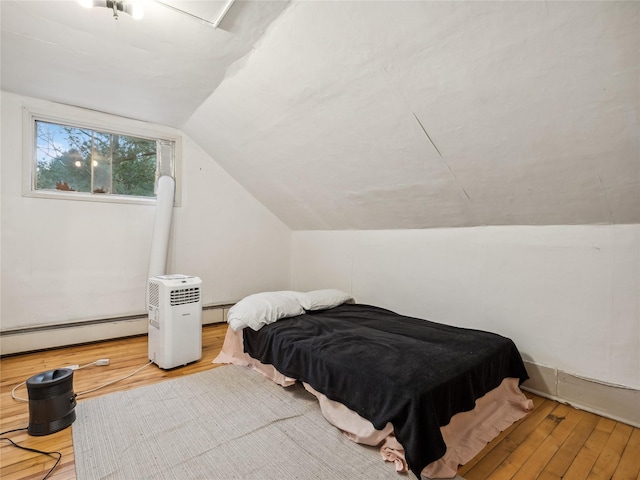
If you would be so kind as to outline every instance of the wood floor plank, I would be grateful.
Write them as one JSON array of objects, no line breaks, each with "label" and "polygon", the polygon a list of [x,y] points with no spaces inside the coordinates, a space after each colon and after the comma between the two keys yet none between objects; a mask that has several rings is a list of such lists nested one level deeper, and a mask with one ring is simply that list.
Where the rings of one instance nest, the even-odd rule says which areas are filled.
[{"label": "wood floor plank", "polygon": [[562,478],[566,480],[583,480],[587,478],[600,453],[603,449],[615,425],[615,421],[604,418],[599,418],[595,428],[585,442],[584,446],[577,455],[567,471]]},{"label": "wood floor plank", "polygon": [[620,461],[624,449],[627,444],[633,429],[628,425],[620,423],[616,423],[615,427],[603,449],[600,453],[587,479],[588,480],[610,480]]},{"label": "wood floor plank", "polygon": [[[517,474],[528,461],[537,459],[538,453],[542,444],[559,425],[565,413],[566,405],[557,405],[536,427],[527,436],[506,458],[492,473],[492,478],[515,478]],[[557,411],[560,415],[555,415]],[[530,470],[529,474],[533,473]],[[538,466],[538,473],[540,467]]]},{"label": "wood floor plank", "polygon": [[542,471],[546,478],[562,478],[576,457],[595,428],[598,421],[599,417],[591,413],[579,410],[575,410],[578,423],[547,464]]},{"label": "wood floor plank", "polygon": [[578,411],[567,405],[561,405],[555,409],[548,418],[556,422],[556,426],[552,429],[550,433],[535,450],[535,454],[528,455],[528,457],[517,472],[512,478],[514,480],[535,480],[558,450],[561,445],[575,428],[579,422],[580,415]]},{"label": "wood floor plank", "polygon": [[625,447],[617,467],[612,476],[612,480],[619,480],[640,479],[640,429],[634,428]]}]

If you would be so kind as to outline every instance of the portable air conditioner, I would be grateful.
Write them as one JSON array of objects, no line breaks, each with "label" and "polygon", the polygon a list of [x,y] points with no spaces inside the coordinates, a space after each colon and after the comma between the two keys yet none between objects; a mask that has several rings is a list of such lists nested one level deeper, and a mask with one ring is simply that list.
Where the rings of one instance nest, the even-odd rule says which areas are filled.
[{"label": "portable air conditioner", "polygon": [[148,293],[148,351],[149,359],[163,369],[168,369],[184,365],[199,360],[202,355],[202,322],[201,281],[199,277],[175,274],[173,275],[163,275],[149,278]]}]

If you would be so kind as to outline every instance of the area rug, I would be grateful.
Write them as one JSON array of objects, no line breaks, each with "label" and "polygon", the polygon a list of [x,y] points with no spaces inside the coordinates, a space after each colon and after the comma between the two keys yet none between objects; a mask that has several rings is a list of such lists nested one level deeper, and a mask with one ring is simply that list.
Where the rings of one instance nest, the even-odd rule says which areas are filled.
[{"label": "area rug", "polygon": [[79,402],[76,408],[77,418],[72,428],[77,480],[115,479],[198,479],[215,480],[248,479],[273,480],[314,479],[385,479],[392,480],[415,479],[413,474],[397,474],[392,464],[383,462],[378,449],[356,444],[345,437],[325,420],[314,397],[297,385],[285,389],[246,367],[226,366],[168,381]]}]

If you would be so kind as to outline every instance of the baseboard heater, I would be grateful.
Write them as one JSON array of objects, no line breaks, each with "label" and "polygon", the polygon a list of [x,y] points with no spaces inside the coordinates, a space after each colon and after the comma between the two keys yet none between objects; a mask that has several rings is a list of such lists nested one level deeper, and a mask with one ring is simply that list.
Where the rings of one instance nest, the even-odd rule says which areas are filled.
[{"label": "baseboard heater", "polygon": [[[46,325],[27,327],[5,330],[0,332],[0,337],[7,337],[15,335],[19,335],[71,328],[84,327],[105,324],[141,320],[147,321],[148,317],[146,313],[107,318],[57,324]],[[234,303],[219,304],[205,306],[201,307],[203,311],[214,310],[220,310],[229,309]]]},{"label": "baseboard heater", "polygon": [[[148,334],[148,315],[144,314],[132,315],[59,324],[17,328],[0,332],[0,356],[6,356],[66,346],[103,341],[118,338],[134,337]],[[207,325],[225,322],[224,314],[233,304],[220,304],[203,306],[202,317],[202,324]]]}]

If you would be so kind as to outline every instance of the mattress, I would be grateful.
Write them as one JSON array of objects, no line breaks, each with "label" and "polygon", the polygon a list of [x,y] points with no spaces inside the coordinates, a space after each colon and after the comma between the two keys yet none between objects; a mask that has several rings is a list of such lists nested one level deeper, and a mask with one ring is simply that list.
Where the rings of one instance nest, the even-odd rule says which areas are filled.
[{"label": "mattress", "polygon": [[[229,329],[223,350],[215,362],[250,365],[284,386],[297,380],[318,397],[325,417],[354,440],[372,445],[379,445],[384,458],[395,463],[398,471],[410,469],[418,476],[425,475],[433,478],[454,476],[459,463],[465,463],[499,432],[526,414],[532,405],[520,391],[517,385],[528,377],[520,356],[511,340],[492,333],[458,328],[404,316],[374,306],[345,304],[334,308],[306,313],[265,326],[256,331],[245,329],[239,333]],[[481,433],[474,427],[479,417],[485,425]],[[489,405],[481,416],[478,411],[483,402]],[[345,418],[335,413],[343,410],[348,413]],[[453,445],[460,440],[465,448]],[[487,414],[491,421],[486,425]]]}]

